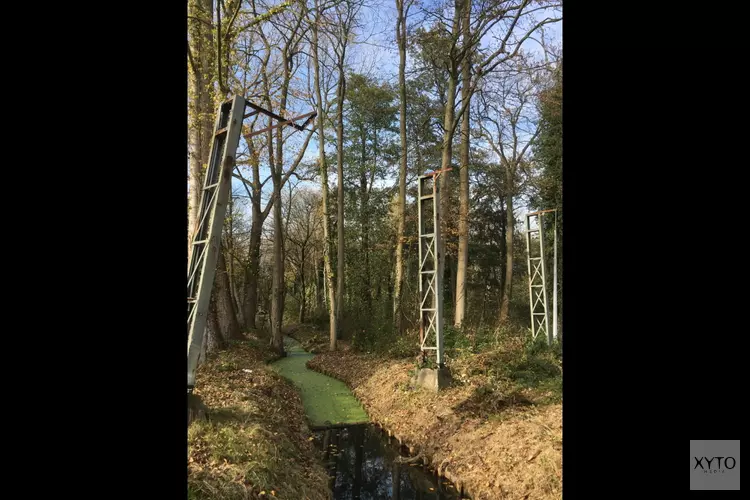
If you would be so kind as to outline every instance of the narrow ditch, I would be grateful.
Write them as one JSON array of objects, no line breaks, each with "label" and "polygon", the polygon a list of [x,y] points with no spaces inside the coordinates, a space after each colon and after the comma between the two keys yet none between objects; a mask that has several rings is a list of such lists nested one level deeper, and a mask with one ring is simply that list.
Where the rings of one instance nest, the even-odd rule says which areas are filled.
[{"label": "narrow ditch", "polygon": [[321,451],[329,473],[329,486],[333,493],[334,500],[364,500],[390,498],[397,500],[430,500],[434,499],[451,500],[464,498],[454,485],[425,467],[420,462],[412,463],[400,463],[398,458],[405,459],[409,456],[405,447],[400,447],[395,439],[388,438],[382,430],[372,424],[366,424],[315,431],[315,442]]},{"label": "narrow ditch", "polygon": [[389,436],[378,427],[366,422],[370,419],[353,394],[343,382],[307,368],[305,362],[314,356],[304,351],[299,343],[287,336],[284,343],[288,353],[287,357],[270,365],[283,376],[289,379],[300,391],[307,415],[314,432],[314,440],[320,451],[329,473],[329,485],[333,493],[334,500],[363,500],[389,498],[400,500],[449,500],[467,498],[449,481],[423,465],[421,461],[408,462],[408,449]]}]

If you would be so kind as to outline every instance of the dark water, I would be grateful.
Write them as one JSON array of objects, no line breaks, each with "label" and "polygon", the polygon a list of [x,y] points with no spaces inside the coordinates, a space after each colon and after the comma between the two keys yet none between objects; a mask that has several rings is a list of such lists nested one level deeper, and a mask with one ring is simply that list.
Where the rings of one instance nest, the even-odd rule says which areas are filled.
[{"label": "dark water", "polygon": [[315,432],[315,442],[324,454],[324,459],[329,468],[330,484],[335,500],[369,500],[390,498],[400,500],[432,500],[451,500],[463,498],[452,484],[420,465],[414,464],[401,464],[393,462],[400,454],[398,442],[394,439],[389,444],[389,438],[377,427],[370,425],[361,425]]}]

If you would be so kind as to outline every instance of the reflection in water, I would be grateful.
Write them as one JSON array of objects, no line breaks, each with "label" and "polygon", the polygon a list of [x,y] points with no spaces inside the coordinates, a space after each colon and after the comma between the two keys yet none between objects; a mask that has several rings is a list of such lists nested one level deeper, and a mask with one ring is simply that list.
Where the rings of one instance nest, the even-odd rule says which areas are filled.
[{"label": "reflection in water", "polygon": [[325,462],[329,468],[331,489],[335,500],[371,500],[387,498],[398,500],[452,500],[461,498],[454,486],[445,480],[415,464],[401,464],[394,461],[399,455],[397,446],[389,444],[387,439],[376,427],[369,425],[362,425],[316,432],[316,442],[323,450]]}]

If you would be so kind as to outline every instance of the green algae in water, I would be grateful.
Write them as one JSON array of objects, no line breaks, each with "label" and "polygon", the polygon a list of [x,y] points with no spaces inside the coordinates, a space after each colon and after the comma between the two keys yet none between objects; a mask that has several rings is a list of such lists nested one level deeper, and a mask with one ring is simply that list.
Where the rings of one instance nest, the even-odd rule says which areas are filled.
[{"label": "green algae in water", "polygon": [[369,421],[367,414],[344,382],[306,368],[306,362],[315,356],[306,352],[297,341],[285,336],[284,343],[288,355],[270,366],[281,375],[290,380],[300,391],[304,408],[311,425],[316,427],[331,424],[354,424],[365,423]]}]

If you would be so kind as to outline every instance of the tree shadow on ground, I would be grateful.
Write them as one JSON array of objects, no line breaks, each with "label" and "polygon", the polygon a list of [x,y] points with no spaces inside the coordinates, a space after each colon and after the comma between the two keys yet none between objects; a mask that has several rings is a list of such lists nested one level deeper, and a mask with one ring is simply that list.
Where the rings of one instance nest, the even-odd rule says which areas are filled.
[{"label": "tree shadow on ground", "polygon": [[534,405],[542,405],[560,402],[562,395],[562,376],[560,367],[549,358],[532,355],[528,355],[510,362],[498,362],[490,371],[493,375],[487,377],[485,382],[474,390],[470,397],[457,405],[452,409],[458,414],[463,414],[474,417],[485,418],[515,408],[520,409]]},{"label": "tree shadow on ground", "polygon": [[498,414],[513,407],[527,407],[533,405],[534,402],[521,393],[519,389],[515,389],[509,393],[504,393],[488,385],[484,385],[475,389],[470,397],[457,405],[452,409],[456,414],[469,416],[479,418],[483,418]]}]

